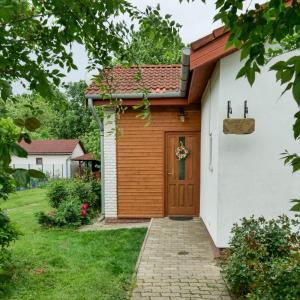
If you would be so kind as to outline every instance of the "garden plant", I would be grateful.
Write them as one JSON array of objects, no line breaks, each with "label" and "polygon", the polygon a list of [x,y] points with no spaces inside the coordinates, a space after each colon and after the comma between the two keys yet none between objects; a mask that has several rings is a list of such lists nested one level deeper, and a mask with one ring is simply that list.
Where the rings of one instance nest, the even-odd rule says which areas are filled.
[{"label": "garden plant", "polygon": [[49,204],[53,209],[49,213],[39,212],[36,214],[39,223],[44,226],[51,227],[53,226],[58,227],[75,227],[90,223],[92,219],[100,209],[100,183],[95,179],[90,179],[88,182],[81,178],[78,178],[70,180],[55,180],[50,182],[47,195]]},{"label": "garden plant", "polygon": [[300,298],[300,224],[299,216],[294,219],[290,219],[286,216],[281,216],[276,219],[268,220],[262,217],[258,218],[243,218],[240,225],[235,224],[232,230],[232,236],[229,247],[222,263],[222,272],[229,288],[233,295],[240,299],[261,299],[294,300]]}]

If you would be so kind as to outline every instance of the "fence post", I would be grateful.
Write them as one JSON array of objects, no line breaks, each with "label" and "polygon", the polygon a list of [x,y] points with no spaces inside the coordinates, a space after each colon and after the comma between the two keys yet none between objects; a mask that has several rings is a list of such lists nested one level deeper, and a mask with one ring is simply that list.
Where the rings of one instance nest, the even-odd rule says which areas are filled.
[{"label": "fence post", "polygon": [[53,171],[52,174],[53,172],[52,176],[53,174],[53,180],[54,178],[54,162],[53,164],[53,169],[52,167]]},{"label": "fence post", "polygon": [[[31,177],[29,175],[29,188],[31,188]],[[28,170],[30,170],[30,164],[28,164]]]},{"label": "fence post", "polygon": [[62,180],[64,178],[63,169],[63,163],[62,166]]}]

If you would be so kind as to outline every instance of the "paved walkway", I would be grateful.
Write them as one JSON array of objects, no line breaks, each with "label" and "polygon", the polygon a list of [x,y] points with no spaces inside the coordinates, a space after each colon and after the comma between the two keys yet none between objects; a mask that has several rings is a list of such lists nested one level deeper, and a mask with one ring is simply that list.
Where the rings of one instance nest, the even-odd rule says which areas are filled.
[{"label": "paved walkway", "polygon": [[141,255],[141,259],[137,275],[137,285],[133,292],[132,300],[172,300],[199,299],[230,299],[225,285],[220,275],[219,269],[216,265],[213,255],[208,236],[203,226],[198,218],[188,221],[175,221],[168,218],[161,219],[153,219],[148,235],[144,249]]}]

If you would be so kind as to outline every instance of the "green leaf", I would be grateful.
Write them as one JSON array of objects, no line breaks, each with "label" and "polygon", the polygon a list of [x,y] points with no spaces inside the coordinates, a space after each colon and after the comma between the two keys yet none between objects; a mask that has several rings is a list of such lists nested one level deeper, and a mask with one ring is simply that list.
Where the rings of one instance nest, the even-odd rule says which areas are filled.
[{"label": "green leaf", "polygon": [[249,84],[252,86],[255,80],[255,73],[254,69],[250,68],[249,68],[246,74]]},{"label": "green leaf", "polygon": [[46,178],[45,174],[42,172],[38,170],[33,169],[29,169],[31,170],[28,170],[29,176],[31,177],[43,179]]},{"label": "green leaf", "polygon": [[12,150],[13,154],[14,154],[19,157],[26,158],[27,158],[28,154],[26,150],[22,148],[19,144],[16,143],[12,145]]},{"label": "green leaf", "polygon": [[300,135],[300,111],[296,113],[295,116],[296,120],[293,126],[294,136],[295,139],[298,139]]},{"label": "green leaf", "polygon": [[295,81],[294,81],[292,90],[294,98],[299,106],[300,104],[300,75],[298,74],[295,79]]},{"label": "green leaf", "polygon": [[30,144],[31,142],[31,138],[29,134],[28,133],[24,133],[23,132],[22,137],[26,143]]},{"label": "green leaf", "polygon": [[250,66],[246,65],[242,67],[239,71],[236,77],[236,79],[241,78],[239,77],[245,76],[246,72],[248,71],[249,67]]},{"label": "green leaf", "polygon": [[283,84],[289,82],[292,78],[294,74],[294,70],[291,68],[284,70],[281,74],[280,78],[281,80],[281,84]]},{"label": "green leaf", "polygon": [[291,209],[290,209],[291,211],[300,212],[300,200],[298,199],[294,199],[290,202],[295,203],[297,204],[293,205]]},{"label": "green leaf", "polygon": [[281,96],[287,91],[291,89],[293,85],[293,84],[291,81],[286,87],[282,93],[281,92]]},{"label": "green leaf", "polygon": [[41,125],[40,121],[36,118],[34,117],[30,117],[25,119],[25,128],[30,131],[34,131],[40,127]]},{"label": "green leaf", "polygon": [[270,70],[274,70],[277,71],[282,69],[286,67],[286,62],[282,61],[280,61],[276,63],[270,67]]},{"label": "green leaf", "polygon": [[297,156],[293,158],[291,162],[292,167],[293,169],[293,173],[299,170],[300,170],[300,157]]},{"label": "green leaf", "polygon": [[8,99],[7,98],[12,94],[12,89],[8,81],[4,80],[0,80],[0,87],[1,97],[4,101]]}]

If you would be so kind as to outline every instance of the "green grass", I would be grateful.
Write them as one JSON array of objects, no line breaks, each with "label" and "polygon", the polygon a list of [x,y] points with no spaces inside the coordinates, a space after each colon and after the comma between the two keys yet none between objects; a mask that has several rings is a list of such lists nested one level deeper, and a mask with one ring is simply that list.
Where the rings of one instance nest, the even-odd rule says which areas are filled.
[{"label": "green grass", "polygon": [[36,189],[14,193],[8,201],[0,203],[1,207],[6,209],[12,220],[18,224],[24,234],[12,247],[13,266],[5,273],[0,274],[0,299],[36,299],[40,300],[47,299],[72,299],[76,300],[93,299],[110,300],[127,299],[138,254],[145,235],[146,229],[126,229],[107,231],[84,232],[68,229],[43,229],[37,224],[34,213],[40,211],[46,211],[50,209],[47,202],[44,189]]}]

